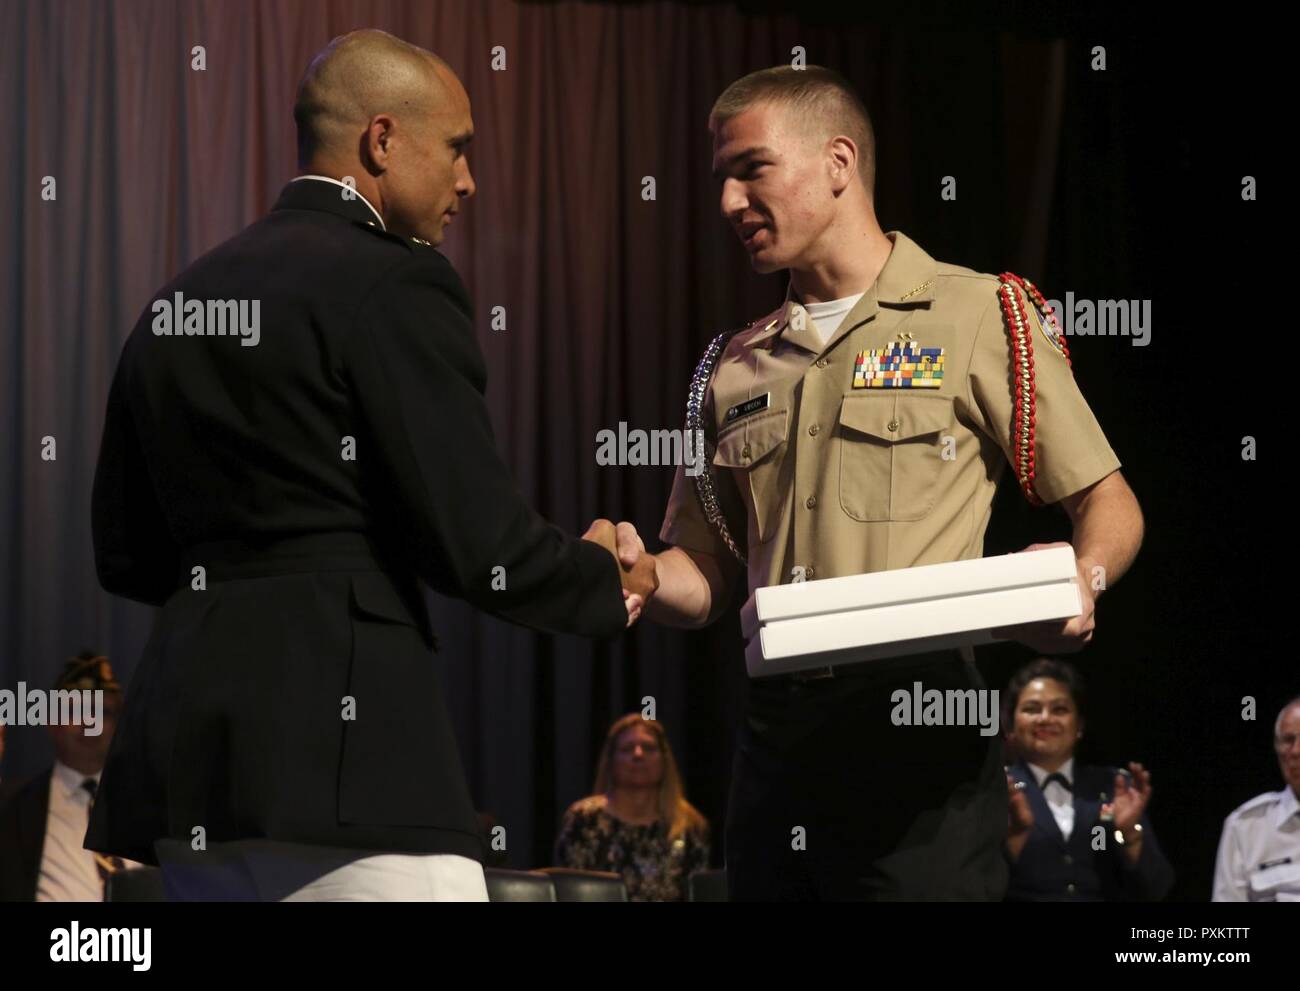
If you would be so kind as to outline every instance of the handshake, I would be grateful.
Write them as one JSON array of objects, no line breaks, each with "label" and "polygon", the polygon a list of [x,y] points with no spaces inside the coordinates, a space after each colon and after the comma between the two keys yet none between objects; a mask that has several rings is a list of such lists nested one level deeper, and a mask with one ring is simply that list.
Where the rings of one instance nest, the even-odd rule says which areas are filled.
[{"label": "handshake", "polygon": [[659,587],[655,556],[646,552],[644,545],[632,523],[622,522],[616,525],[607,519],[596,519],[581,538],[603,546],[618,561],[626,609],[628,614],[627,627],[631,627],[640,616],[642,610]]}]

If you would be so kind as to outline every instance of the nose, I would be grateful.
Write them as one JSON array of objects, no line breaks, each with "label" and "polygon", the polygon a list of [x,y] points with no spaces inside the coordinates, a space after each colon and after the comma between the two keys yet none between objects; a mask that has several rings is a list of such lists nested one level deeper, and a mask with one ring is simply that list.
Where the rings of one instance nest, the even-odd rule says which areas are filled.
[{"label": "nose", "polygon": [[459,166],[460,170],[455,186],[455,191],[460,198],[465,199],[472,197],[476,191],[476,184],[469,169],[467,158],[463,157]]},{"label": "nose", "polygon": [[720,197],[720,210],[723,217],[733,221],[738,220],[748,205],[747,197],[745,194],[743,184],[732,178],[724,180]]}]

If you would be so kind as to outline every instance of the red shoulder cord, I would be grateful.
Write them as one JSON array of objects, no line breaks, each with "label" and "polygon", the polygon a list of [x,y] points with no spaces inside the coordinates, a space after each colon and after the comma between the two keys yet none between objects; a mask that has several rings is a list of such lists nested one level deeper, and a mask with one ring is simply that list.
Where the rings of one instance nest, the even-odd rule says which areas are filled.
[{"label": "red shoulder cord", "polygon": [[1013,375],[1013,407],[1012,430],[1013,462],[1019,484],[1030,505],[1040,506],[1044,504],[1034,487],[1036,455],[1035,450],[1036,407],[1032,326],[1022,298],[1015,290],[1016,286],[1030,299],[1042,318],[1054,331],[1068,366],[1072,367],[1067,346],[1056,317],[1037,288],[1027,280],[1009,271],[999,275],[1000,283],[998,293],[1004,318],[1011,340]]}]

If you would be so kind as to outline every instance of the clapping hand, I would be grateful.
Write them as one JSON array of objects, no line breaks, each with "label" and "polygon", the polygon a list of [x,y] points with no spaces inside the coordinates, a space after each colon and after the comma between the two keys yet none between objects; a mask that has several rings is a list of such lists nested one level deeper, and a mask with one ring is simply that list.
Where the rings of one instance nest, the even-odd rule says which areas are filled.
[{"label": "clapping hand", "polygon": [[1132,777],[1121,772],[1117,773],[1114,780],[1112,801],[1103,807],[1103,812],[1108,810],[1114,814],[1114,828],[1127,835],[1132,828],[1140,821],[1150,800],[1152,792],[1150,774],[1140,763],[1132,762],[1127,766]]},{"label": "clapping hand", "polygon": [[1034,827],[1034,816],[1027,797],[1024,783],[1017,780],[1008,772],[1006,776],[1008,795],[1009,817],[1008,826],[1008,838],[1014,838],[1027,833]]}]

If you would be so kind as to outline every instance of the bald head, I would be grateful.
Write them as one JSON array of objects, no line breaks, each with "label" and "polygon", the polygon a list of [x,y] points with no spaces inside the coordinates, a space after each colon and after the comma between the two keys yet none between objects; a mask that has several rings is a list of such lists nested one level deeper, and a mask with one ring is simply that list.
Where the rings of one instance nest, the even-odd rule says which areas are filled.
[{"label": "bald head", "polygon": [[335,38],[310,63],[300,83],[293,113],[298,129],[299,165],[304,166],[316,157],[348,154],[373,117],[384,114],[424,117],[436,113],[454,99],[459,83],[445,62],[435,54],[382,31],[367,28]]},{"label": "bald head", "polygon": [[335,39],[311,61],[300,84],[294,110],[298,131],[300,171],[335,178],[352,187],[382,218],[387,231],[440,244],[445,227],[475,190],[466,152],[474,133],[468,94],[448,65],[434,54],[379,30],[360,30]]}]

